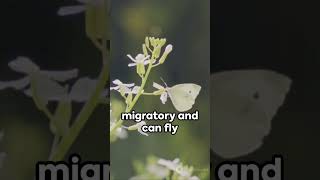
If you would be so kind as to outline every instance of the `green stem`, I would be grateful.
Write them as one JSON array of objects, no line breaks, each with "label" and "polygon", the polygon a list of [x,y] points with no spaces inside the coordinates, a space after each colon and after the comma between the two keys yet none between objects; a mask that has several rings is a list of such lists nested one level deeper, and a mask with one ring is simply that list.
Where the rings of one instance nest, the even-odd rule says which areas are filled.
[{"label": "green stem", "polygon": [[106,63],[107,57],[107,51],[106,42],[105,42],[101,45],[103,45],[102,53],[103,61],[103,67],[99,77],[97,85],[95,90],[91,97],[86,103],[77,117],[74,123],[70,129],[68,134],[65,135],[62,139],[57,147],[56,151],[52,157],[52,161],[59,161],[63,159],[67,152],[70,148],[86,123],[96,107],[99,103],[100,98],[101,94],[103,91],[109,78],[109,70],[108,63]]},{"label": "green stem", "polygon": [[[143,79],[142,78],[142,82],[139,90],[137,94],[134,98],[133,100],[126,110],[126,112],[130,112],[138,100],[139,98],[143,93],[144,88],[150,73],[152,68],[153,68],[152,64],[153,60],[154,57],[152,56],[151,60],[145,75]],[[115,125],[114,125],[110,131],[111,136],[112,135],[116,133],[115,132],[123,123],[123,119],[122,121],[121,119],[117,121]]]},{"label": "green stem", "polygon": [[146,92],[142,93],[142,95],[154,95],[156,94],[150,93],[144,93]]},{"label": "green stem", "polygon": [[52,157],[56,149],[58,144],[59,144],[59,139],[61,138],[57,135],[55,135],[54,138],[50,153],[49,158],[50,159],[52,159]]}]

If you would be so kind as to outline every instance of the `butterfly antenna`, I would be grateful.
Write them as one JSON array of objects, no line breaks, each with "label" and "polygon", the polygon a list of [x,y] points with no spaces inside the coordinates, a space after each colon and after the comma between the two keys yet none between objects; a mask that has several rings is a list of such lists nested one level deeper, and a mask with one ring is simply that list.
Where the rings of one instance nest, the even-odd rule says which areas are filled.
[{"label": "butterfly antenna", "polygon": [[161,76],[160,78],[167,88],[168,88],[168,87],[166,83]]}]

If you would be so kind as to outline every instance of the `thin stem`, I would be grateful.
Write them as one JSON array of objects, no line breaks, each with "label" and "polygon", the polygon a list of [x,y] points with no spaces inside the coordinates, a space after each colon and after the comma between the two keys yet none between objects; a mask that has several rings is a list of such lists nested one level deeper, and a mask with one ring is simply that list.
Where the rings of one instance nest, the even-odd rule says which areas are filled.
[{"label": "thin stem", "polygon": [[96,88],[94,92],[90,98],[86,103],[77,117],[74,123],[70,129],[69,133],[65,135],[62,139],[55,152],[52,158],[52,161],[57,161],[62,160],[67,152],[70,148],[73,143],[78,136],[84,126],[93,112],[96,107],[99,103],[100,98],[101,94],[103,91],[109,78],[109,70],[108,63],[106,63],[107,57],[107,50],[106,43],[103,43],[102,55],[103,61],[104,62],[102,70],[100,74]]},{"label": "thin stem", "polygon": [[103,51],[103,45],[101,45],[101,44],[97,39],[93,37],[89,37],[89,38],[95,46],[95,47],[101,51]]},{"label": "thin stem", "polygon": [[47,107],[44,106],[41,110],[42,110],[49,119],[51,121],[53,119],[53,115],[52,114]]},{"label": "thin stem", "polygon": [[[109,67],[107,62],[108,56],[111,53],[108,53],[107,48],[107,38],[105,37],[102,38],[102,43],[98,43],[100,42],[95,38],[91,38],[89,37],[98,49],[101,51],[102,57],[103,66],[99,76],[97,84],[94,92],[91,96],[90,98],[83,107],[69,131],[69,133],[64,136],[61,140],[52,158],[52,161],[58,161],[63,159],[67,152],[70,148],[86,123],[98,104],[99,104],[101,95],[109,79]],[[108,27],[106,26],[109,22],[107,18],[107,11],[103,16],[104,27]]]},{"label": "thin stem", "polygon": [[49,158],[49,160],[51,160],[56,149],[59,142],[60,137],[57,135],[55,135],[54,138],[50,153]]},{"label": "thin stem", "polygon": [[156,94],[150,93],[144,93],[146,92],[142,93],[142,95],[154,95]]}]

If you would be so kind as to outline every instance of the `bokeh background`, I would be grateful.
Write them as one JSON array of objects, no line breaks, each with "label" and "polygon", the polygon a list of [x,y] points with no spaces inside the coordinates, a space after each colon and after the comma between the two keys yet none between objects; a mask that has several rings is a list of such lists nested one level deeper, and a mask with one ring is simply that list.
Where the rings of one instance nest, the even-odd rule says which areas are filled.
[{"label": "bokeh background", "polygon": [[[191,112],[197,109],[200,111],[200,119],[196,122],[179,122],[180,127],[177,134],[173,136],[166,133],[158,133],[152,134],[148,137],[143,136],[134,131],[129,133],[128,139],[123,140],[119,140],[111,145],[111,172],[115,180],[120,180],[127,179],[134,174],[132,163],[135,160],[139,160],[144,161],[148,155],[154,155],[161,158],[172,160],[175,158],[179,158],[186,164],[194,166],[198,170],[209,169],[209,144],[210,135],[209,126],[210,122],[209,115],[209,87],[210,45],[209,0],[200,1],[188,0],[178,0],[174,1],[168,0],[134,0],[130,1],[117,1],[113,2],[112,10],[114,21],[113,28],[113,39],[111,45],[113,52],[113,56],[111,66],[111,79],[119,79],[123,82],[135,82],[138,86],[140,79],[136,74],[135,69],[127,66],[130,61],[126,56],[128,53],[135,57],[137,53],[142,53],[142,46],[145,36],[163,37],[167,39],[167,43],[173,44],[173,50],[163,65],[159,66],[153,70],[149,78],[149,82],[146,88],[147,92],[153,92],[152,82],[163,84],[160,78],[161,76],[169,86],[184,83],[195,83],[201,85],[202,89]],[[151,97],[141,97],[135,107],[135,110],[141,112],[152,112],[155,110],[163,112],[175,112],[174,108],[170,100],[164,105],[160,101],[159,97]],[[117,100],[122,100],[118,93],[111,93],[112,106],[117,110]]]}]

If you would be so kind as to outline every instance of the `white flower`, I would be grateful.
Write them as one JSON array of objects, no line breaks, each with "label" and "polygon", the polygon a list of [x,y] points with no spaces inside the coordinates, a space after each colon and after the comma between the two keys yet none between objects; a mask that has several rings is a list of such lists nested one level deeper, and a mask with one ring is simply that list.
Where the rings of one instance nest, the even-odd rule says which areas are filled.
[{"label": "white flower", "polygon": [[[0,152],[0,170],[2,168],[5,157],[6,157],[6,153],[2,152]],[[0,133],[0,143],[2,141],[4,134],[1,130]]]},{"label": "white flower", "polygon": [[172,161],[159,158],[161,159],[158,160],[158,164],[159,164],[163,166],[164,166],[170,170],[175,171],[176,171],[179,166],[180,162],[181,161],[177,158]]},{"label": "white flower", "polygon": [[138,94],[139,90],[140,90],[140,86],[134,86],[134,88],[132,88],[131,93],[134,94]]},{"label": "white flower", "polygon": [[127,130],[121,127],[117,129],[116,132],[116,136],[121,139],[126,139],[128,136]]},{"label": "white flower", "polygon": [[[64,94],[57,94],[53,96],[51,96],[41,97],[49,100],[47,101],[55,101],[68,100],[80,103],[88,101],[91,96],[95,90],[97,84],[97,80],[88,78],[89,77],[84,77],[77,80],[72,87],[68,93],[68,88],[64,88],[65,89]],[[62,86],[58,84],[58,85],[52,88],[51,89],[52,92],[58,92],[58,88],[59,89],[63,88]],[[107,89],[103,91],[101,95],[101,99],[109,94],[109,90]],[[32,93],[30,89],[29,89],[24,92],[27,96],[28,96],[32,97]]]},{"label": "white flower", "polygon": [[165,49],[164,54],[168,54],[173,50],[173,46],[170,44],[168,44]]},{"label": "white flower", "polygon": [[134,59],[131,55],[127,55],[133,62],[134,63],[129,63],[128,66],[131,67],[136,66],[140,64],[145,65],[149,64],[150,61],[149,58],[151,56],[147,55],[149,56],[145,56],[142,54],[138,54]]},{"label": "white flower", "polygon": [[117,86],[111,87],[110,86],[110,90],[114,90],[125,93],[125,94],[131,92],[131,89],[129,89],[135,85],[136,84],[132,83],[126,84],[121,82],[121,81],[117,79],[111,82]]},{"label": "white flower", "polygon": [[181,164],[179,159],[177,158],[172,161],[163,159],[159,159],[158,162],[158,164],[163,166],[179,174],[180,175],[179,180],[201,180],[196,176],[190,176],[192,175],[190,169],[189,169]]},{"label": "white flower", "polygon": [[76,0],[82,4],[80,5],[69,6],[61,7],[58,11],[58,15],[63,16],[76,14],[84,12],[86,9],[86,5],[92,5],[98,7],[102,5],[103,5],[103,0]]},{"label": "white flower", "polygon": [[160,98],[161,102],[164,104],[166,103],[168,96],[168,92],[167,94],[166,88],[154,82],[153,83],[153,87],[159,90],[160,90],[161,93]]},{"label": "white flower", "polygon": [[[116,138],[122,139],[126,139],[128,136],[127,130],[124,128],[121,127],[117,128],[115,132],[116,132]],[[115,125],[116,125],[115,120],[110,120],[110,132],[112,128],[113,129]]]},{"label": "white flower", "polygon": [[147,124],[146,123],[145,121],[142,121],[138,123],[127,128],[130,130],[138,130],[139,133],[146,136],[150,136],[148,134],[142,131],[142,127]]},{"label": "white flower", "polygon": [[[77,69],[68,70],[64,71],[48,71],[42,70],[28,58],[21,56],[7,64],[14,71],[21,73],[25,75],[24,77],[18,80],[8,81],[0,81],[0,90],[9,88],[13,88],[17,90],[24,90],[29,93],[31,92],[30,85],[32,81],[36,84],[33,84],[36,90],[37,94],[41,97],[48,97],[44,100],[47,100],[53,97],[65,96],[65,88],[59,85],[58,82],[65,82],[76,77],[79,74]],[[29,89],[25,90],[27,89],[29,85]]]}]

